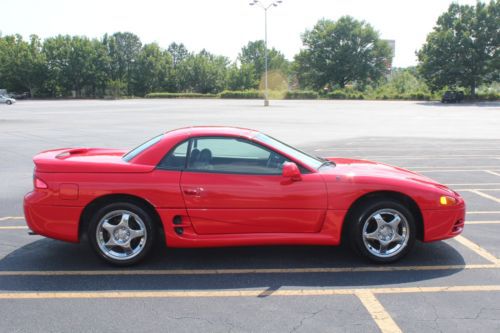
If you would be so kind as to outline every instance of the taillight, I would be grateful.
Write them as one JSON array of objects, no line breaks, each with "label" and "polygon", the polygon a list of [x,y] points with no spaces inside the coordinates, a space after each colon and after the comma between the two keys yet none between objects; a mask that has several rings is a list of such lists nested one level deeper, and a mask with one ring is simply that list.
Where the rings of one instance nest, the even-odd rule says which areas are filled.
[{"label": "taillight", "polygon": [[35,176],[34,177],[34,187],[37,189],[47,189],[48,187],[48,186],[44,181],[39,178]]}]

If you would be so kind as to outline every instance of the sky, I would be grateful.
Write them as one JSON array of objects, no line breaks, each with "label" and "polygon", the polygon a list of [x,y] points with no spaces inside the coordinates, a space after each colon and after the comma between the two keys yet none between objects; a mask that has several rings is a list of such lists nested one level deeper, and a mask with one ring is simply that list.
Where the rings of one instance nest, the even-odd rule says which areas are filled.
[{"label": "sky", "polygon": [[[172,42],[183,42],[189,50],[198,51],[204,48],[213,53],[227,56],[232,60],[236,59],[243,45],[251,40],[264,39],[264,10],[255,6],[249,6],[250,0],[97,0],[74,1],[66,0],[18,0],[14,1],[0,0],[1,8],[8,8],[9,15],[2,15],[0,22],[0,30],[3,35],[18,33],[26,37],[32,34],[45,38],[60,34],[83,35],[90,37],[100,37],[105,33],[111,34],[118,31],[130,31],[139,36],[144,43],[155,42],[165,48]],[[392,66],[401,67],[416,65],[415,51],[419,49],[434,26],[439,15],[445,11],[452,1],[446,0],[285,0],[278,7],[272,7],[268,13],[268,46],[277,48],[290,60],[303,47],[300,36],[306,29],[311,29],[319,19],[324,18],[335,20],[344,15],[349,15],[369,23],[378,31],[382,39],[392,39],[396,41],[395,57]],[[476,4],[475,0],[455,0],[461,4]]]}]

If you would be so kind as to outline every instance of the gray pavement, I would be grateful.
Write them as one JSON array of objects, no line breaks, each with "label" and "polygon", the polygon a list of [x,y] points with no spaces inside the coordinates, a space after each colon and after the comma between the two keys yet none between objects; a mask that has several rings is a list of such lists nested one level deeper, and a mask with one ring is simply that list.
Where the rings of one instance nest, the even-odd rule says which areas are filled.
[{"label": "gray pavement", "polygon": [[[261,107],[261,101],[185,100],[127,100],[122,101],[22,101],[11,107],[0,105],[0,276],[0,312],[2,316],[1,332],[56,331],[117,331],[123,328],[139,331],[174,331],[241,332],[266,331],[286,332],[333,331],[366,332],[389,331],[396,328],[406,332],[434,331],[449,332],[500,332],[500,241],[500,103],[446,105],[430,102],[308,101],[273,101],[270,108]],[[352,254],[347,247],[252,247],[213,249],[167,249],[160,244],[146,262],[132,268],[118,270],[101,262],[85,244],[69,244],[26,234],[22,212],[22,195],[31,189],[32,155],[43,149],[80,146],[132,147],[162,131],[190,125],[232,125],[257,129],[318,155],[367,158],[408,168],[448,184],[463,195],[468,204],[467,225],[462,239],[417,245],[415,251],[403,260],[382,270]]]}]

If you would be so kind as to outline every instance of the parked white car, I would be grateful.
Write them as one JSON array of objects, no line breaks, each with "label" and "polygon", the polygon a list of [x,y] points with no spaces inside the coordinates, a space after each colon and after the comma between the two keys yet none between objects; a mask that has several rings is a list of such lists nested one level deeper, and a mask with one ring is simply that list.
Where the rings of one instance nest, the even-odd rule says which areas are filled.
[{"label": "parked white car", "polygon": [[8,97],[3,95],[0,95],[0,103],[4,103],[8,105],[10,105],[16,102],[17,101],[13,98]]}]

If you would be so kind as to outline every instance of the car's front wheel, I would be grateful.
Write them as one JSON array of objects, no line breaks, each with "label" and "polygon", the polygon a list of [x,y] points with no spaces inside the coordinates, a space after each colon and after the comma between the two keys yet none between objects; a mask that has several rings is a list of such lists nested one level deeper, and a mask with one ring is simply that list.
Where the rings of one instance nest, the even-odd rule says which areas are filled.
[{"label": "car's front wheel", "polygon": [[149,213],[140,206],[132,203],[123,202],[109,204],[99,209],[92,218],[89,225],[88,234],[91,245],[97,254],[105,260],[113,264],[122,266],[129,265],[136,263],[145,257],[150,250],[155,240],[155,229],[153,225],[153,221]]},{"label": "car's front wheel", "polygon": [[396,261],[402,258],[413,248],[415,240],[416,229],[414,216],[407,207],[398,202],[385,199],[379,200],[372,200],[358,207],[352,216],[349,235],[351,245],[363,256],[377,263],[388,263]]},{"label": "car's front wheel", "polygon": [[12,103],[12,101],[8,100],[6,102],[7,105],[11,105]]}]

